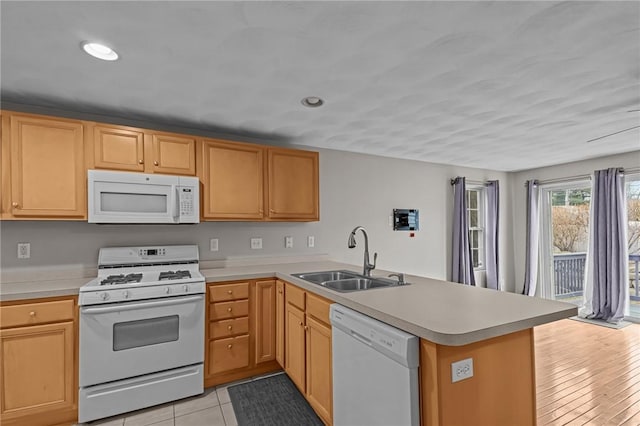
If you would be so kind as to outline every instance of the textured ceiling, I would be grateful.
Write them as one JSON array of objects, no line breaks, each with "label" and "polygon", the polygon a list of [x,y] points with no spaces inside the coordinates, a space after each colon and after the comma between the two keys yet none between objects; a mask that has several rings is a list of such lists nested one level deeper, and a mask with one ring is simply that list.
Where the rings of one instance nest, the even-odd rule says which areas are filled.
[{"label": "textured ceiling", "polygon": [[[110,113],[115,116],[185,124],[198,128],[221,129],[236,135],[260,135],[273,141],[482,168],[513,171],[640,149],[640,129],[591,142],[587,141],[640,124],[640,100],[640,2],[118,2],[1,2],[1,93],[4,101],[31,105],[70,106],[77,111]],[[111,63],[95,60],[80,51],[81,40],[102,41],[118,50],[122,59]],[[312,95],[322,97],[326,104],[317,110],[302,107],[301,98]]]}]

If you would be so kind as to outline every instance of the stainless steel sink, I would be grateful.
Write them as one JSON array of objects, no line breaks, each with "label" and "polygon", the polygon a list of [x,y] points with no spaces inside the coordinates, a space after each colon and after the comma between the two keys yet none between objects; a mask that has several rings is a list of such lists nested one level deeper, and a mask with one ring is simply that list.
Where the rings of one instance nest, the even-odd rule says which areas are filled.
[{"label": "stainless steel sink", "polygon": [[397,281],[384,278],[368,277],[349,271],[340,270],[336,271],[326,271],[292,274],[292,275],[312,283],[318,285],[340,292],[349,292],[366,290],[376,288],[391,287],[399,285]]},{"label": "stainless steel sink", "polygon": [[313,283],[320,284],[324,282],[342,280],[347,279],[354,278],[358,277],[358,274],[348,271],[339,270],[337,271],[327,271],[307,273],[297,274],[292,274],[297,277]]}]

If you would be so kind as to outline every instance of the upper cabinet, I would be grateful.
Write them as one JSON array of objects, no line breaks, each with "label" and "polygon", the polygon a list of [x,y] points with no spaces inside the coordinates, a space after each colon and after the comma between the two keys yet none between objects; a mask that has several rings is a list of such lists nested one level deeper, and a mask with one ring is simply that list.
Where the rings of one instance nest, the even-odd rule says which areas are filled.
[{"label": "upper cabinet", "polygon": [[257,145],[230,142],[206,139],[202,141],[202,164],[200,176],[203,184],[203,190],[202,215],[204,219],[215,220],[262,220],[264,216],[263,176],[264,158],[264,148]]},{"label": "upper cabinet", "polygon": [[[25,114],[18,114],[3,112],[2,144],[3,178],[2,206],[11,210],[3,212],[3,217],[28,218],[55,218],[80,219],[86,217],[87,204],[86,197],[85,157],[83,123],[79,121],[47,118]],[[10,156],[9,173],[5,169],[8,154]]]},{"label": "upper cabinet", "polygon": [[94,124],[92,133],[93,139],[93,168],[168,174],[189,175],[195,175],[195,139],[185,135],[146,131],[137,128],[99,124]]},{"label": "upper cabinet", "polygon": [[319,210],[318,153],[314,152],[279,148],[268,148],[268,217],[272,219],[311,221],[319,219]]}]

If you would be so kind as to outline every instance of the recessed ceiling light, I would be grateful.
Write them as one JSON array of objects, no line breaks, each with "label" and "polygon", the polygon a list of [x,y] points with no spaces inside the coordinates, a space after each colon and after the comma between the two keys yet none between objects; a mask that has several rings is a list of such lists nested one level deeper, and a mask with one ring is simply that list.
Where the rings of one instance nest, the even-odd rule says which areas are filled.
[{"label": "recessed ceiling light", "polygon": [[113,61],[117,60],[119,56],[114,50],[107,46],[98,43],[88,42],[83,42],[82,47],[85,52],[94,57],[99,59],[109,61]]},{"label": "recessed ceiling light", "polygon": [[301,104],[307,107],[314,108],[322,106],[324,102],[321,98],[313,96],[309,96],[302,99]]}]

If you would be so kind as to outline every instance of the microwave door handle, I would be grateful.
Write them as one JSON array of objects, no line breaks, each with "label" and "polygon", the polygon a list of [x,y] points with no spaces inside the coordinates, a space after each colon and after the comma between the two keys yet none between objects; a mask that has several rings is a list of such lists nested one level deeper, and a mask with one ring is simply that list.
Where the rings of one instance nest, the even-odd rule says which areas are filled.
[{"label": "microwave door handle", "polygon": [[172,185],[172,211],[171,213],[174,224],[179,222],[179,203],[180,203],[178,190],[179,190],[177,186],[176,185]]}]

